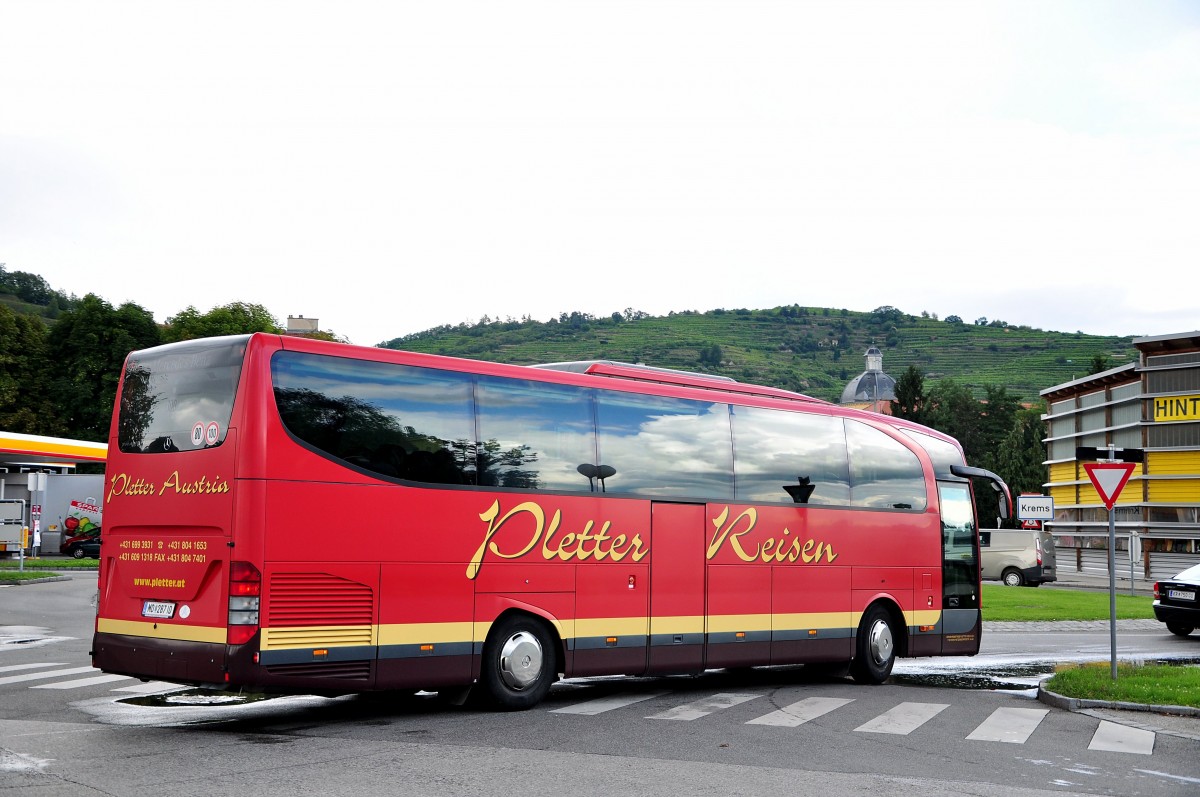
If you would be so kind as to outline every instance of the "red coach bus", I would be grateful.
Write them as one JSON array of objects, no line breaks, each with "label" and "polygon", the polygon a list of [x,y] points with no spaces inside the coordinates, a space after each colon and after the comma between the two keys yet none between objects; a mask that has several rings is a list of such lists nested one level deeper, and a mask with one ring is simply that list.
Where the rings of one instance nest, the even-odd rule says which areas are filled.
[{"label": "red coach bus", "polygon": [[966,466],[956,441],[926,427],[784,391],[710,376],[606,362],[515,366],[261,334],[196,340],[134,352],[127,358],[111,429],[105,494],[105,529],[93,661],[103,671],[185,684],[320,694],[383,690],[475,690],[500,708],[528,708],[542,699],[559,676],[686,673],[715,668],[840,661],[859,682],[884,682],[897,656],[973,655],[981,642],[978,535],[970,477],[986,477],[1009,503],[1007,487],[993,473]]}]

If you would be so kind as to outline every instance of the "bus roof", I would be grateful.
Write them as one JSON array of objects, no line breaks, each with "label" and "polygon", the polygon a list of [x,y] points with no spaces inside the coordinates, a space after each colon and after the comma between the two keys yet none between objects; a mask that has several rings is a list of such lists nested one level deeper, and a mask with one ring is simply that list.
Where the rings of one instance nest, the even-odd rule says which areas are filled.
[{"label": "bus roof", "polygon": [[731,377],[607,360],[586,360],[535,365],[531,367],[580,373],[591,375],[704,389],[823,404],[828,402],[796,392],[771,387],[738,382]]}]

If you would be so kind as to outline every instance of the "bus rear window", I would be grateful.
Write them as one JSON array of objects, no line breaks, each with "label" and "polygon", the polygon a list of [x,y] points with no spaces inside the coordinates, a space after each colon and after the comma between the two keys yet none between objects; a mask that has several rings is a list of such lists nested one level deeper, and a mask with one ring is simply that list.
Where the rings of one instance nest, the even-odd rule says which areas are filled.
[{"label": "bus rear window", "polygon": [[118,442],[120,450],[127,453],[169,453],[214,447],[225,440],[247,343],[248,336],[201,339],[166,345],[133,353],[127,361],[120,401],[118,425]]}]

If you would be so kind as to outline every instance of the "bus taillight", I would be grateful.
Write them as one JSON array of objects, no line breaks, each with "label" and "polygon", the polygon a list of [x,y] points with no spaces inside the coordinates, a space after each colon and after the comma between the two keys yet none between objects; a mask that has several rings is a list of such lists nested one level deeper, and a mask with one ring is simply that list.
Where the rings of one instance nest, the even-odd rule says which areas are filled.
[{"label": "bus taillight", "polygon": [[240,561],[230,562],[230,576],[227,645],[241,645],[250,641],[259,629],[261,590],[261,574],[251,563]]}]

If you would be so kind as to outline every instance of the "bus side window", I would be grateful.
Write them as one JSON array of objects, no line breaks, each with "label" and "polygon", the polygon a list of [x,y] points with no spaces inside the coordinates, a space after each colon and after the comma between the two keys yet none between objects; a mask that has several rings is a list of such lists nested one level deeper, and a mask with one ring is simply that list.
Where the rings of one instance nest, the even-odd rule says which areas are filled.
[{"label": "bus side window", "polygon": [[611,391],[598,395],[597,408],[600,466],[606,469],[607,490],[657,497],[704,497],[710,500],[730,500],[733,496],[733,458],[729,405],[724,403],[616,393]]},{"label": "bus side window", "polygon": [[450,484],[474,483],[475,471],[474,453],[453,442],[474,438],[471,376],[438,370],[284,351],[271,358],[275,398],[281,419],[290,432],[310,447],[358,467],[389,477]]},{"label": "bus side window", "polygon": [[733,422],[737,500],[745,502],[779,502],[829,506],[848,506],[850,502],[849,472],[844,428],[842,419],[823,415],[734,405]]},{"label": "bus side window", "polygon": [[877,429],[856,421],[846,421],[847,437],[850,456],[851,490],[852,505],[858,507],[908,509],[924,510],[928,501],[923,469],[917,455],[900,443]]},{"label": "bus side window", "polygon": [[399,478],[403,476],[406,471],[406,465],[407,453],[403,447],[395,444],[386,443],[377,447],[369,459],[367,467],[383,475]]},{"label": "bus side window", "polygon": [[487,486],[578,492],[588,492],[593,484],[578,471],[581,464],[593,464],[597,460],[592,390],[578,387],[480,376],[475,387],[478,418],[478,455],[480,484]]}]

